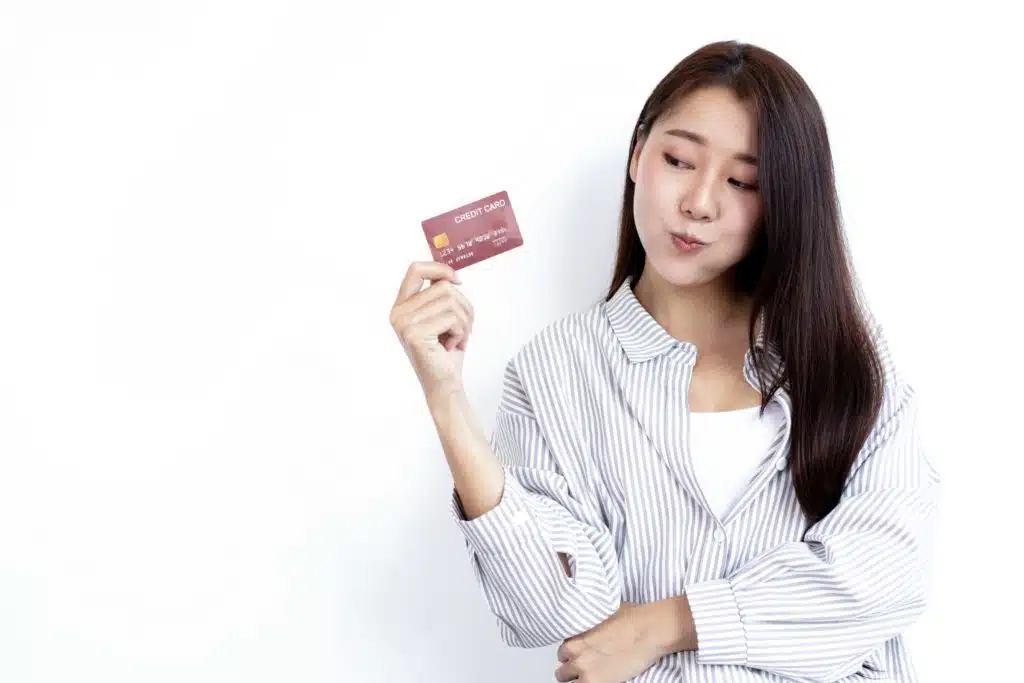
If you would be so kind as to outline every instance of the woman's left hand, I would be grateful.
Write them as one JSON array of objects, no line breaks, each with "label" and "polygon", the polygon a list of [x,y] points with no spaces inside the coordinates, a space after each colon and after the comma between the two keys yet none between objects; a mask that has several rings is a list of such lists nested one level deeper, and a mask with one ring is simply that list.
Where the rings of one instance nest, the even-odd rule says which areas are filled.
[{"label": "woman's left hand", "polygon": [[558,658],[561,665],[556,669],[555,677],[558,682],[578,681],[582,683],[622,683],[641,674],[663,656],[650,605],[622,603],[618,611],[604,622],[590,630],[565,641],[558,649]]}]

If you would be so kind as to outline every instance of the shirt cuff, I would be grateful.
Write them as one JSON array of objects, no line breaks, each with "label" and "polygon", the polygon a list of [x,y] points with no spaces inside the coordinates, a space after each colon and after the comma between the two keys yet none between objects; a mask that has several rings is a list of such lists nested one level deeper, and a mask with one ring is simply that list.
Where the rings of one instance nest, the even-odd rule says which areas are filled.
[{"label": "shirt cuff", "polygon": [[536,537],[541,531],[528,506],[528,493],[517,479],[506,471],[503,494],[497,505],[485,513],[471,520],[466,519],[466,514],[457,492],[453,487],[451,503],[451,512],[470,547],[479,552],[487,554],[512,554],[523,545],[524,540],[532,536]]},{"label": "shirt cuff", "polygon": [[747,665],[747,641],[740,610],[730,583],[728,579],[717,579],[688,586],[685,591],[695,626],[698,644],[697,655],[699,663],[711,665]]}]

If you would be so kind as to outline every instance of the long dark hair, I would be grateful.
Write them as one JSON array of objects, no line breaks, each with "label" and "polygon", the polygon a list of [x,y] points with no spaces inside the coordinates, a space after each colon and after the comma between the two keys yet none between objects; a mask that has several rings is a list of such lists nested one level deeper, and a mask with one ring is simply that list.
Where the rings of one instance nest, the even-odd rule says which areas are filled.
[{"label": "long dark hair", "polygon": [[[802,77],[778,55],[752,45],[731,41],[708,44],[686,57],[659,82],[641,110],[629,146],[629,158],[657,118],[681,98],[701,87],[724,86],[755,106],[759,139],[758,181],[763,199],[762,225],[751,251],[735,268],[735,286],[752,297],[754,308],[749,334],[753,361],[763,389],[763,407],[781,386],[791,395],[793,411],[790,457],[792,480],[800,505],[812,525],[828,514],[838,503],[850,470],[874,423],[882,401],[884,376],[880,358],[861,307],[842,225],[826,126],[819,104]],[[637,232],[633,212],[634,184],[629,176],[627,163],[617,258],[608,298],[629,278],[638,278],[644,268],[645,254]],[[761,316],[764,338],[781,355],[781,372],[770,373],[763,351],[755,346],[755,321]]]}]

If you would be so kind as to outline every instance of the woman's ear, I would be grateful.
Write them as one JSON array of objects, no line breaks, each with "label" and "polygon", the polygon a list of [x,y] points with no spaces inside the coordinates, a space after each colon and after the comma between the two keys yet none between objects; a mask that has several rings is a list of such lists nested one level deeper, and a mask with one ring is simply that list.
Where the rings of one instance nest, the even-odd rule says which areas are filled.
[{"label": "woman's ear", "polygon": [[629,176],[631,181],[635,184],[636,182],[639,160],[646,137],[639,133],[631,157],[629,167]]}]

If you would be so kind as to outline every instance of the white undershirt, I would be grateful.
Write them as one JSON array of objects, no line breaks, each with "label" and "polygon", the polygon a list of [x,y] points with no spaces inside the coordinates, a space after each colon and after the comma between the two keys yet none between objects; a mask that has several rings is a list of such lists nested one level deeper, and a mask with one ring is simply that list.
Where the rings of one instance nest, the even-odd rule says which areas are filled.
[{"label": "white undershirt", "polygon": [[691,412],[690,417],[690,453],[697,480],[713,512],[719,520],[723,519],[751,479],[760,463],[768,456],[783,421],[782,411],[775,402],[770,402],[763,417],[759,415],[760,406],[720,412]]}]

